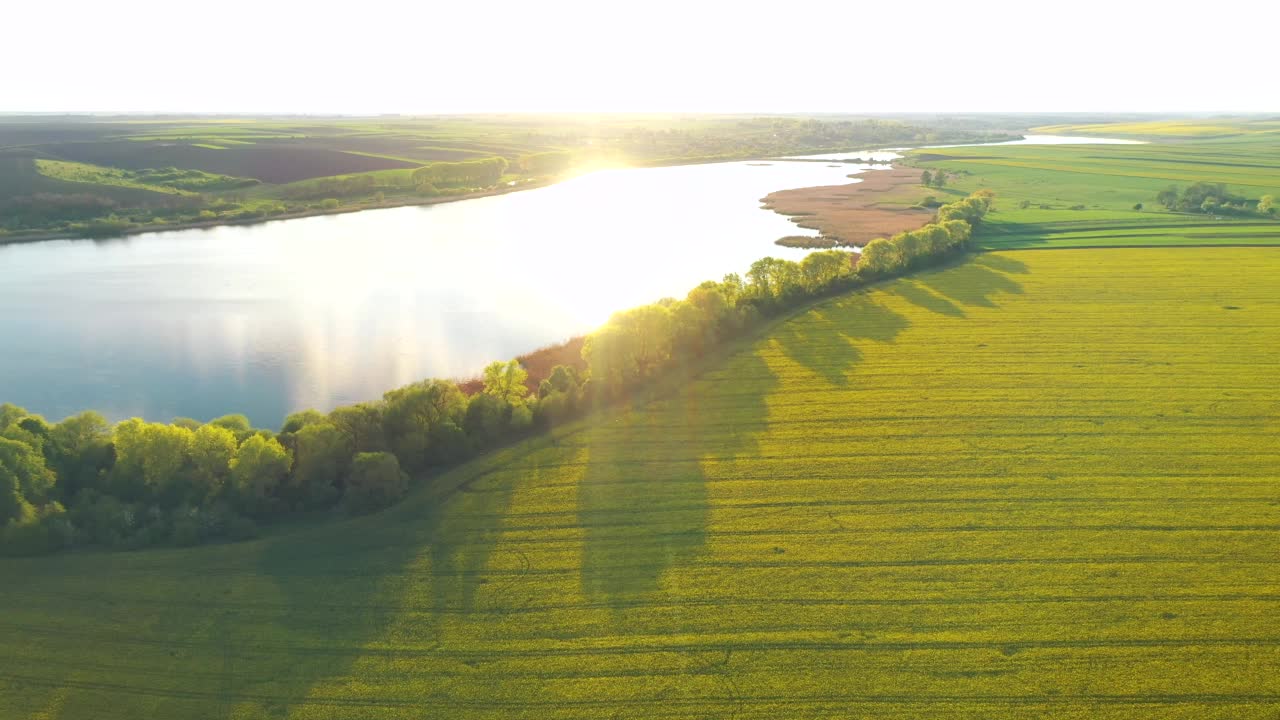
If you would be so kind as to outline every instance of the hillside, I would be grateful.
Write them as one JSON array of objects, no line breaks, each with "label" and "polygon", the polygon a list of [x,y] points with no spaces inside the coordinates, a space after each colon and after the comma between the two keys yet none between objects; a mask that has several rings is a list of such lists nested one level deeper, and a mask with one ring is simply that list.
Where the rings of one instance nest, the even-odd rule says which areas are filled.
[{"label": "hillside", "polygon": [[1280,487],[1276,487],[1280,324],[1280,249],[1171,248],[1054,252],[999,252],[832,300],[777,324],[679,392],[463,466],[443,480],[457,490],[443,500],[424,493],[381,515],[225,547],[0,560],[0,716],[7,718],[740,718],[1270,718],[1280,711],[1280,640],[1276,636]]}]

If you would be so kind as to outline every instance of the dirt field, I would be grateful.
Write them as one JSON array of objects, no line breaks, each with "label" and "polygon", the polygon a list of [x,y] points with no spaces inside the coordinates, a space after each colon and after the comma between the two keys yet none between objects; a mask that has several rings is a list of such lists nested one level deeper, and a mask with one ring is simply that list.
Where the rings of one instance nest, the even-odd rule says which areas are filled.
[{"label": "dirt field", "polygon": [[[909,189],[919,183],[920,171],[916,168],[894,168],[887,170],[870,170],[857,177],[862,181],[843,185],[810,187],[775,192],[764,198],[764,206],[785,215],[796,216],[798,226],[820,231],[824,236],[838,239],[845,244],[862,246],[873,239],[915,229],[927,223],[932,217],[932,210],[911,209],[907,206],[918,198],[903,202],[905,196],[910,195]],[[919,188],[921,198],[926,194],[925,188]]]}]

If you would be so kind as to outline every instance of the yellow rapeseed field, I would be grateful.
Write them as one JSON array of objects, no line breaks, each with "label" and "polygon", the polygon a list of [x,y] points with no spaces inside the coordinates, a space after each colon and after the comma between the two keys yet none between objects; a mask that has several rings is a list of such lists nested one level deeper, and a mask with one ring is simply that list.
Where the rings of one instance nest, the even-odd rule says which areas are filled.
[{"label": "yellow rapeseed field", "polygon": [[1280,248],[1174,248],[995,252],[833,300],[784,321],[675,394],[594,419],[466,466],[440,480],[457,492],[422,493],[388,513],[232,546],[0,561],[0,718],[487,718],[966,719],[1017,718],[1239,720],[1280,715]]}]

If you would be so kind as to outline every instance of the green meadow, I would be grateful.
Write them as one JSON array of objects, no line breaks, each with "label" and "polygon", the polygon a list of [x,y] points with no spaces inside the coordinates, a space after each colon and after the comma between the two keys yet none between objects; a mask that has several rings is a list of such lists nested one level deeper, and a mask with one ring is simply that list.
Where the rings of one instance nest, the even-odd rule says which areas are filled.
[{"label": "green meadow", "polygon": [[1280,714],[1280,485],[1280,362],[1280,248],[1185,248],[994,252],[829,300],[777,322],[670,389],[457,468],[388,512],[358,520],[289,530],[248,543],[183,550],[75,554],[0,562],[0,718],[504,718],[1025,718],[1239,720]]}]

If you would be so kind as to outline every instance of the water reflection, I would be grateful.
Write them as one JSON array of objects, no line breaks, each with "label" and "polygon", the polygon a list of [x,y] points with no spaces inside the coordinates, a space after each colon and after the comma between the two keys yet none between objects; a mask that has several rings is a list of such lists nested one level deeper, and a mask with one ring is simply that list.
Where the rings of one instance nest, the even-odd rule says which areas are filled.
[{"label": "water reflection", "polygon": [[288,412],[305,407],[327,408],[380,396],[385,390],[423,377],[471,375],[490,359],[503,358],[584,332],[618,309],[683,293],[700,281],[738,271],[764,255],[800,257],[805,251],[776,247],[772,240],[799,230],[784,217],[759,209],[759,199],[777,189],[840,183],[866,166],[776,161],[766,165],[740,163],[596,172],[548,188],[429,207],[409,207],[241,226],[148,234],[110,242],[60,241],[0,247],[0,400],[21,404],[55,419],[89,407],[116,419],[136,415],[162,420],[181,415],[202,419],[243,411],[257,423],[275,426]]}]

